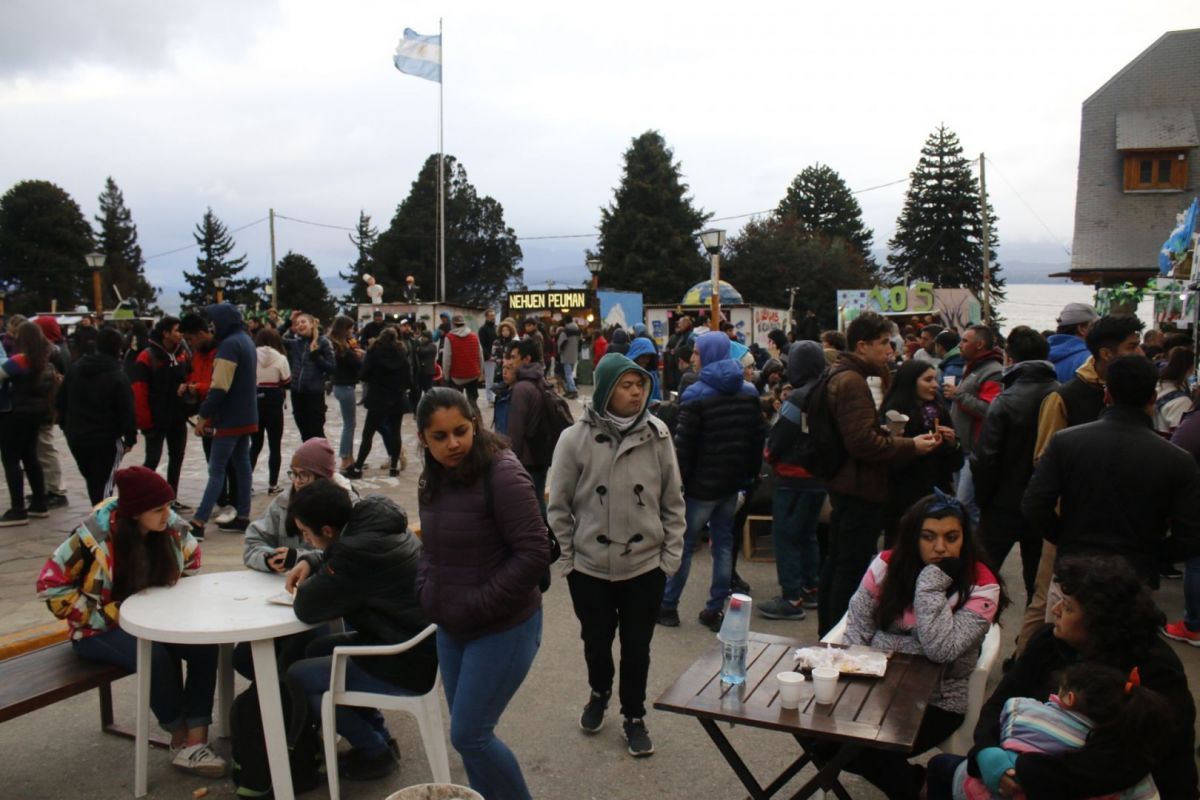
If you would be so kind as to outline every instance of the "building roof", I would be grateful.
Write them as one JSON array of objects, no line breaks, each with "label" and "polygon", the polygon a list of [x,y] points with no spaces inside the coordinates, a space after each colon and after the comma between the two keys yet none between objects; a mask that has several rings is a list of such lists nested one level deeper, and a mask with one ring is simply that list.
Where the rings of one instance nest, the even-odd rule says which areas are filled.
[{"label": "building roof", "polygon": [[1191,108],[1186,106],[1165,107],[1119,110],[1116,119],[1116,150],[1149,150],[1193,147],[1200,146],[1200,136],[1197,132],[1195,117]]}]

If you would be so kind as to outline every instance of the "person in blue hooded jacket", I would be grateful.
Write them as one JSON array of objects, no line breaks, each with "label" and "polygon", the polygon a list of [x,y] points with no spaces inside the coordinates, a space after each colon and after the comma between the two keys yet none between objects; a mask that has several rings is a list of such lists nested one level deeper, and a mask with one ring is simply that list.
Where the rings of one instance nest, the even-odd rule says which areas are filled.
[{"label": "person in blue hooded jacket", "polygon": [[649,398],[651,403],[663,400],[659,372],[659,356],[653,341],[638,335],[631,342],[626,357],[648,372],[651,379],[651,388]]},{"label": "person in blue hooded jacket", "polygon": [[720,629],[725,599],[729,595],[732,570],[733,524],[739,491],[758,475],[766,431],[756,388],[743,379],[743,366],[730,358],[730,339],[721,332],[709,332],[696,339],[693,358],[699,360],[699,379],[683,393],[674,440],[684,489],[687,528],[680,568],[666,584],[658,619],[659,625],[678,626],[678,605],[690,568],[691,555],[701,531],[708,525],[714,571],[708,599],[698,621],[715,631]]},{"label": "person in blue hooded jacket", "polygon": [[232,464],[236,482],[236,518],[230,523],[222,525],[224,529],[245,531],[249,521],[252,472],[249,459],[250,437],[258,429],[257,390],[257,353],[254,343],[244,329],[241,314],[229,302],[207,306],[206,313],[218,342],[209,391],[199,410],[195,431],[198,436],[212,436],[208,482],[201,502],[191,523],[193,535],[202,539],[207,522],[225,481],[227,467]]},{"label": "person in blue hooded jacket", "polygon": [[1069,303],[1063,308],[1057,321],[1058,325],[1056,333],[1048,337],[1050,348],[1049,360],[1055,367],[1059,383],[1066,383],[1074,378],[1076,370],[1084,364],[1091,355],[1087,347],[1085,338],[1090,325],[1100,318],[1093,306],[1081,303]]}]

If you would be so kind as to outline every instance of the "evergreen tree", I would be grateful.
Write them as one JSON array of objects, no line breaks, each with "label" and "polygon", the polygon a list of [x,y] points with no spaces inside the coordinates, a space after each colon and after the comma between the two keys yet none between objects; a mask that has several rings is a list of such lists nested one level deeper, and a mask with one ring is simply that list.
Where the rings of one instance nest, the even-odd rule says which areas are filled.
[{"label": "evergreen tree", "polygon": [[7,290],[6,310],[31,316],[37,312],[50,310],[52,300],[56,300],[60,310],[72,309],[79,304],[92,305],[91,276],[84,257],[95,249],[92,230],[77,203],[61,187],[46,181],[32,180],[17,183],[0,198],[0,286]]},{"label": "evergreen tree", "polygon": [[310,314],[321,320],[326,327],[336,313],[335,302],[314,263],[305,256],[290,251],[277,262],[276,275],[279,286],[279,301],[281,308],[288,310],[299,310]]},{"label": "evergreen tree", "polygon": [[265,285],[264,281],[254,278],[238,278],[248,264],[245,256],[229,257],[237,246],[224,224],[220,221],[209,206],[194,233],[194,238],[200,250],[196,260],[197,272],[182,271],[191,289],[186,292],[179,292],[184,306],[201,307],[215,301],[214,278],[225,278],[226,282],[222,297],[228,302],[253,307],[256,303],[265,301],[261,294]]},{"label": "evergreen tree", "polygon": [[689,288],[709,275],[709,265],[698,246],[696,235],[711,215],[693,207],[691,198],[685,195],[689,186],[682,182],[680,164],[673,161],[673,154],[658,131],[648,131],[634,139],[624,155],[625,165],[620,186],[615,191],[614,203],[602,211],[597,255],[603,262],[602,279],[605,285],[624,290],[641,291],[647,303],[676,303]]},{"label": "evergreen tree", "polygon": [[[361,210],[355,233],[348,234],[358,253],[356,261],[347,265],[347,272],[338,272],[339,278],[348,283],[349,289],[340,301],[345,305],[370,302],[362,276],[375,273],[375,266],[373,251],[378,238],[379,230],[371,225],[371,217]],[[400,289],[399,285],[393,288]]]},{"label": "evergreen tree", "polygon": [[[983,287],[982,222],[978,181],[962,152],[957,136],[942,125],[927,139],[917,166],[911,174],[909,187],[894,237],[888,243],[890,250],[886,274],[894,282],[930,281],[936,287],[960,287],[972,290],[980,301],[984,301]],[[989,203],[988,210],[990,247],[992,260],[991,279],[992,318],[999,300],[1003,299],[1004,279],[999,276],[1000,267],[996,260],[998,245],[996,217]]]},{"label": "evergreen tree", "polygon": [[729,277],[747,302],[777,308],[787,308],[789,301],[789,289],[796,286],[795,307],[797,312],[807,309],[814,310],[823,327],[834,327],[836,323],[836,291],[840,289],[867,288],[874,283],[874,272],[857,247],[841,239],[833,240],[815,234],[795,214],[769,216],[751,221],[739,234],[727,241],[722,262],[722,275]]},{"label": "evergreen tree", "polygon": [[776,211],[778,217],[794,216],[806,230],[825,239],[831,243],[843,242],[855,247],[871,268],[875,267],[872,253],[873,231],[864,224],[860,205],[841,176],[829,166],[819,163],[805,168],[796,176]]},{"label": "evergreen tree", "polygon": [[[505,225],[502,205],[490,196],[480,197],[468,179],[466,171],[452,155],[444,158],[446,300],[453,303],[481,307],[495,304],[513,278],[521,279],[523,271],[518,265],[523,255],[514,231]],[[437,275],[437,157],[435,153],[426,160],[408,195],[399,205],[388,229],[379,236],[372,250],[376,278],[384,287],[384,301],[397,300],[408,275],[412,275],[420,289],[420,298],[427,301],[436,299]]]},{"label": "evergreen tree", "polygon": [[121,297],[139,313],[158,315],[162,312],[156,305],[158,290],[149,284],[144,274],[144,261],[138,239],[136,226],[133,222],[130,210],[125,206],[123,194],[111,176],[106,179],[105,189],[99,197],[100,214],[94,218],[100,227],[98,239],[99,249],[106,257],[102,273],[102,287],[107,294],[116,285]]}]

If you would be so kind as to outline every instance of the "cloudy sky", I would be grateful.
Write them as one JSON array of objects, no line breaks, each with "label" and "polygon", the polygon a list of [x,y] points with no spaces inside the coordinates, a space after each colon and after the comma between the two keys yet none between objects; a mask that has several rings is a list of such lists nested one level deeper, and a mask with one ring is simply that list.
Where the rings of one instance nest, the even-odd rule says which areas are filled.
[{"label": "cloudy sky", "polygon": [[[461,161],[479,192],[496,197],[523,244],[528,282],[583,280],[586,238],[542,238],[595,234],[600,208],[611,201],[630,138],[653,127],[674,150],[696,203],[736,232],[748,214],[775,207],[795,173],[815,162],[829,163],[856,190],[905,179],[930,131],[942,122],[958,133],[968,155],[986,151],[1004,261],[1066,265],[1071,241],[1081,102],[1165,31],[1200,26],[1200,7],[1192,0],[1152,0],[1108,6],[1079,2],[960,3],[658,2],[552,3],[208,0],[205,4],[154,0],[5,0],[0,10],[0,192],[24,178],[50,180],[70,192],[90,218],[107,175],[123,189],[148,257],[187,246],[206,205],[233,229],[276,213],[301,220],[349,228],[362,208],[385,228],[425,158],[437,149],[438,84],[397,73],[390,59],[405,26],[433,34],[444,17],[445,147]],[[304,252],[331,281],[354,255],[344,230],[279,220],[277,252]],[[858,195],[879,247],[891,236],[906,188],[902,183]],[[146,269],[170,308],[194,249],[150,258]],[[259,222],[235,234],[254,274],[269,274],[268,226]]]}]

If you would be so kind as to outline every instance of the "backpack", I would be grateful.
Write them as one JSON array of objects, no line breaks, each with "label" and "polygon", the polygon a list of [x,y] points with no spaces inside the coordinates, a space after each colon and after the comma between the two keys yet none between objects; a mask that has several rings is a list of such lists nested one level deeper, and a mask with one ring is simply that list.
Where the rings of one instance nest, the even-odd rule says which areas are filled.
[{"label": "backpack", "polygon": [[[231,710],[231,775],[238,797],[273,798],[272,784],[256,684],[253,684],[234,699]],[[294,744],[289,746],[289,759],[294,790],[297,794],[314,789],[325,780],[322,770],[323,750],[314,719],[308,718]],[[285,730],[290,728],[293,707],[285,696],[283,704]]]},{"label": "backpack", "polygon": [[798,461],[809,473],[827,481],[833,479],[845,463],[848,455],[828,399],[828,385],[834,371],[827,368],[810,391],[804,407],[807,438],[800,446]]},{"label": "backpack", "polygon": [[550,466],[556,445],[562,433],[574,424],[574,419],[566,400],[544,385],[539,390],[541,394],[541,413],[537,424],[526,438],[534,466]]}]

